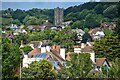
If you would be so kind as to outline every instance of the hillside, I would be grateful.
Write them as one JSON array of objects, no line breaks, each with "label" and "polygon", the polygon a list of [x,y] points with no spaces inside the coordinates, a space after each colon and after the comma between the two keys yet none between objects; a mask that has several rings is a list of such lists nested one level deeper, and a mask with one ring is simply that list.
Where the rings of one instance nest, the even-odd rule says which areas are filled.
[{"label": "hillside", "polygon": [[[89,3],[85,3],[78,6],[70,7],[64,10],[64,21],[68,21],[71,20],[74,22],[71,24],[72,28],[89,28],[100,27],[100,23],[101,19],[104,23],[104,21],[110,21],[117,20],[117,3],[110,2],[105,3],[101,2],[97,3],[99,2],[87,2]],[[10,8],[9,9],[0,11],[0,14],[2,11],[2,16],[1,15],[0,17],[2,17],[2,24],[1,26],[5,26],[11,24],[11,23],[18,24],[18,25],[25,24],[26,26],[29,25],[38,25],[42,24],[47,18],[50,22],[54,23],[54,10],[52,9],[42,9],[34,8],[26,11],[24,10],[19,10],[21,9],[14,10]]]}]

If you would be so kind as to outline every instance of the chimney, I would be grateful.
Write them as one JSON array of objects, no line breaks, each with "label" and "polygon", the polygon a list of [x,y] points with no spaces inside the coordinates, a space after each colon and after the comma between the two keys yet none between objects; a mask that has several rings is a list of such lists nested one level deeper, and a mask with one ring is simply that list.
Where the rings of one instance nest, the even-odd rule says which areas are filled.
[{"label": "chimney", "polygon": [[23,40],[21,40],[21,43],[20,48],[24,47],[23,42]]},{"label": "chimney", "polygon": [[28,58],[28,55],[26,54],[24,54],[24,58]]},{"label": "chimney", "polygon": [[84,43],[81,43],[81,47],[82,49],[86,46],[85,45]]},{"label": "chimney", "polygon": [[34,44],[30,44],[29,46],[33,49],[34,49]]},{"label": "chimney", "polygon": [[65,46],[61,46],[60,49],[60,53],[61,57],[65,60]]},{"label": "chimney", "polygon": [[43,44],[41,46],[41,53],[46,53],[46,46],[47,45]]},{"label": "chimney", "polygon": [[39,44],[38,48],[41,48],[42,42],[39,42]]},{"label": "chimney", "polygon": [[48,20],[45,21],[48,22]]},{"label": "chimney", "polygon": [[96,53],[92,52],[89,54],[91,55],[90,58],[94,63],[95,61],[95,54]]},{"label": "chimney", "polygon": [[53,44],[52,49],[56,49],[56,45],[54,45]]},{"label": "chimney", "polygon": [[48,43],[46,46],[46,51],[49,52],[50,52],[50,45]]}]

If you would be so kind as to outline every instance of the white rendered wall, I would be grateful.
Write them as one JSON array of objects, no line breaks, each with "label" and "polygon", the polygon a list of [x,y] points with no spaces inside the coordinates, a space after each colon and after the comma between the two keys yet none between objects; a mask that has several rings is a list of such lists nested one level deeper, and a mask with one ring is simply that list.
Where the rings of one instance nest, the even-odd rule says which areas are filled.
[{"label": "white rendered wall", "polygon": [[93,52],[89,54],[91,55],[90,58],[94,63],[95,61],[95,53]]},{"label": "white rendered wall", "polygon": [[46,53],[46,47],[41,47],[41,53]]},{"label": "white rendered wall", "polygon": [[81,53],[81,48],[74,48],[74,53]]},{"label": "white rendered wall", "polygon": [[65,48],[61,48],[60,50],[60,54],[63,59],[65,60]]}]

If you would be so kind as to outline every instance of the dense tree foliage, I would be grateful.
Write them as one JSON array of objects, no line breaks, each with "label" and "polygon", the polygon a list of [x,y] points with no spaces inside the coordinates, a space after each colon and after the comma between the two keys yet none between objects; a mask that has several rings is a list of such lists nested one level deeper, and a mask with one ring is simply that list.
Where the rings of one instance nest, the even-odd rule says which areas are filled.
[{"label": "dense tree foliage", "polygon": [[30,38],[29,40],[30,36],[28,34],[20,33],[20,34],[15,36],[14,41],[16,43],[20,46],[22,40],[24,45],[25,44],[26,44],[30,42]]},{"label": "dense tree foliage", "polygon": [[26,16],[23,21],[23,22],[26,26],[33,25],[38,25],[42,24],[42,20],[39,19],[34,16]]},{"label": "dense tree foliage", "polygon": [[116,80],[120,79],[120,66],[119,61],[120,63],[120,58],[116,58],[114,62],[112,62],[112,65],[109,71],[109,77],[111,78],[115,78]]},{"label": "dense tree foliage", "polygon": [[100,71],[94,74],[91,72],[88,73],[87,78],[98,78],[96,79],[101,80],[101,78],[105,78],[105,75],[101,72]]},{"label": "dense tree foliage", "polygon": [[47,40],[48,40],[52,41],[51,42],[50,41],[51,45],[56,44],[61,45],[59,44],[63,45],[68,46],[66,47],[71,46],[75,44],[75,36],[74,38],[75,34],[71,29],[70,27],[66,27],[65,29],[57,31],[53,30],[45,30],[41,32],[38,32],[34,33],[33,31],[33,35],[31,35],[28,39],[31,41]]},{"label": "dense tree foliage", "polygon": [[86,77],[92,68],[92,64],[91,66],[92,62],[90,59],[90,55],[85,53],[80,53],[82,54],[71,54],[70,57],[71,55],[71,60],[67,62],[66,63],[66,67],[63,67],[59,72],[58,77],[61,78],[86,78]]},{"label": "dense tree foliage", "polygon": [[25,46],[19,49],[23,50],[26,54],[27,53],[29,52],[33,49],[29,46]]},{"label": "dense tree foliage", "polygon": [[75,21],[72,25],[73,30],[74,28],[78,28],[83,29],[83,25],[84,21],[80,21],[79,20]]},{"label": "dense tree foliage", "polygon": [[14,78],[16,74],[16,69],[17,67],[20,63],[20,54],[21,52],[18,45],[16,44],[12,44],[10,40],[6,38],[2,38],[2,77],[5,78]]},{"label": "dense tree foliage", "polygon": [[103,11],[103,15],[106,17],[110,18],[111,19],[116,18],[118,15],[117,6],[116,5],[112,5],[110,6]]},{"label": "dense tree foliage", "polygon": [[[114,33],[119,36],[119,40],[120,38],[120,15],[117,16],[119,17],[117,21],[117,25],[115,29],[114,28]],[[118,2],[117,6],[118,12],[119,15],[120,13],[120,2]]]},{"label": "dense tree foliage", "polygon": [[22,22],[26,15],[27,15],[24,10],[22,10],[18,9],[14,11],[12,15],[13,19],[17,19],[21,22]]},{"label": "dense tree foliage", "polygon": [[[79,20],[83,22],[83,24],[82,22],[84,28],[89,28],[100,27],[100,20],[104,21],[102,22],[107,21],[113,21],[116,17],[117,19],[118,14],[117,7],[116,8],[117,3],[99,3],[93,2],[95,3],[91,2],[87,2],[89,3],[81,4],[82,5],[67,8],[64,12],[65,16],[65,20],[72,20],[73,22],[73,24],[76,24],[76,21]],[[76,25],[74,25],[74,26],[76,27]],[[80,26],[79,28],[81,28]]]},{"label": "dense tree foliage", "polygon": [[26,78],[25,79],[27,78],[32,79],[42,79],[47,78],[45,79],[50,78],[55,78],[56,76],[56,74],[53,68],[51,63],[45,60],[41,60],[39,61],[35,61],[30,64],[28,68],[27,67],[23,67],[22,70],[22,78]]},{"label": "dense tree foliage", "polygon": [[118,57],[119,59],[120,55],[120,42],[118,38],[118,36],[106,36],[106,37],[102,39],[95,42],[94,47],[95,48],[93,48],[96,54],[96,57],[106,57],[108,60],[113,61]]}]

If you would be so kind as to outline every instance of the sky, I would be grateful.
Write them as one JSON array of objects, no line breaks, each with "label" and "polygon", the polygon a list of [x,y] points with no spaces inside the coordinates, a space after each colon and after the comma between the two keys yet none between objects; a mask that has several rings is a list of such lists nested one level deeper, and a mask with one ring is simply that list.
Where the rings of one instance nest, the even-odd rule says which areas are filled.
[{"label": "sky", "polygon": [[72,6],[83,4],[85,2],[2,2],[2,9],[4,10],[10,8],[14,9],[14,10],[18,9],[27,10],[34,8],[39,8],[44,9],[45,8],[49,9],[53,9],[57,7],[64,8],[65,9]]},{"label": "sky", "polygon": [[86,2],[90,0],[88,0],[0,0],[3,2]]}]

